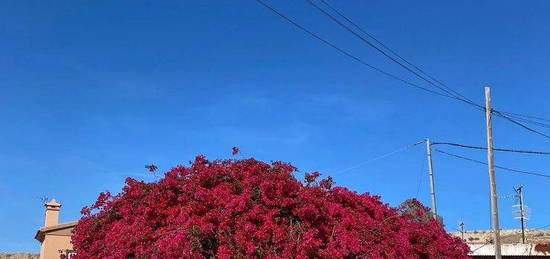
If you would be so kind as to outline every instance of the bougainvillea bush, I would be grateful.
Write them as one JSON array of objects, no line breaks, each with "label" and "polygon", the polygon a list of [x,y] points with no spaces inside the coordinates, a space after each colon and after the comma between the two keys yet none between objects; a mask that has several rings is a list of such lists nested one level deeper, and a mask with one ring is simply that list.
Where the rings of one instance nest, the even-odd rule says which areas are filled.
[{"label": "bougainvillea bush", "polygon": [[420,205],[414,210],[399,210],[381,202],[379,197],[366,194],[359,194],[342,187],[336,187],[330,178],[318,181],[319,173],[307,174],[303,183],[293,177],[296,167],[280,162],[265,163],[254,159],[210,161],[199,155],[189,167],[179,166],[170,170],[157,182],[149,183],[128,178],[121,193],[113,196],[107,192],[101,193],[95,204],[82,210],[83,215],[75,228],[72,240],[76,253],[75,259],[116,258],[331,258],[467,258],[468,247],[459,239],[448,235],[436,221],[422,216],[428,210]]}]

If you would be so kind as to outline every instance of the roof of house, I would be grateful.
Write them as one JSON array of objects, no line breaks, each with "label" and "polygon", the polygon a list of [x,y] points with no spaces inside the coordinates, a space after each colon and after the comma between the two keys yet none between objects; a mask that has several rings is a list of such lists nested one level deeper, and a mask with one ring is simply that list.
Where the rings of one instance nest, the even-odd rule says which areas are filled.
[{"label": "roof of house", "polygon": [[35,239],[36,239],[41,242],[43,241],[46,234],[58,231],[72,228],[76,225],[78,221],[72,221],[70,222],[62,223],[57,225],[45,227],[40,228],[35,235]]},{"label": "roof of house", "polygon": [[61,204],[54,199],[52,199],[47,203],[44,205],[48,206],[61,207]]}]

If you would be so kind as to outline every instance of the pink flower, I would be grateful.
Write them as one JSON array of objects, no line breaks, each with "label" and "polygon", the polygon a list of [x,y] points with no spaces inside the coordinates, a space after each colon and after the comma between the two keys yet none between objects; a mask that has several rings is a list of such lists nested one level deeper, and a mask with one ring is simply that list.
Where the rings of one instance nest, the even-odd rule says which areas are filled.
[{"label": "pink flower", "polygon": [[252,159],[240,160],[209,160],[204,156],[197,156],[190,166],[176,166],[156,182],[146,182],[128,178],[120,194],[114,195],[103,191],[93,205],[82,209],[83,216],[75,227],[72,242],[76,253],[72,259],[139,258],[302,258],[419,258],[467,259],[468,247],[462,241],[447,234],[440,224],[427,214],[427,209],[417,201],[408,202],[406,208],[393,208],[382,202],[378,196],[357,193],[335,185],[330,177],[317,182],[320,172],[307,173],[305,185],[292,176],[297,169],[288,163],[278,162],[266,163]]},{"label": "pink flower", "polygon": [[310,174],[308,173],[305,174],[305,182],[308,184],[315,182],[316,178],[317,178],[321,175],[320,174],[319,172],[314,172]]}]

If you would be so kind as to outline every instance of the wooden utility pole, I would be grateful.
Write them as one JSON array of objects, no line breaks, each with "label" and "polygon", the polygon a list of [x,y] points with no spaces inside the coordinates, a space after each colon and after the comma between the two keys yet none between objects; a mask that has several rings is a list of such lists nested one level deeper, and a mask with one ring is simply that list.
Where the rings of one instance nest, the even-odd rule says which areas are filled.
[{"label": "wooden utility pole", "polygon": [[516,190],[518,199],[519,199],[519,206],[520,212],[519,210],[520,216],[519,216],[521,223],[522,239],[522,243],[525,244],[525,219],[526,215],[524,206],[523,193],[522,191],[523,187],[522,185],[519,185]]},{"label": "wooden utility pole", "polygon": [[462,220],[459,224],[459,225],[461,229],[460,228],[461,234],[461,238],[464,242],[465,241],[464,236],[464,228],[465,224]]},{"label": "wooden utility pole", "polygon": [[427,155],[428,163],[428,167],[430,186],[430,193],[432,205],[432,208],[431,208],[434,219],[438,220],[437,219],[437,210],[435,192],[435,186],[433,173],[432,156],[431,147],[431,143],[429,139],[426,139]]},{"label": "wooden utility pole", "polygon": [[485,109],[486,121],[487,143],[487,149],[488,169],[490,185],[491,205],[491,215],[493,232],[494,236],[495,256],[496,259],[501,259],[501,249],[500,234],[498,214],[497,195],[497,191],[495,178],[494,165],[493,147],[492,124],[492,117],[491,119],[492,111],[490,91],[490,87],[485,87]]}]

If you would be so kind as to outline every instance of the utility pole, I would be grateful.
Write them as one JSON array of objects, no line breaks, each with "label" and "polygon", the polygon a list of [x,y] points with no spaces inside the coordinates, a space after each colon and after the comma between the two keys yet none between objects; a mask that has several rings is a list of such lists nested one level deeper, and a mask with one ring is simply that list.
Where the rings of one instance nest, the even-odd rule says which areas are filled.
[{"label": "utility pole", "polygon": [[492,111],[490,91],[490,87],[485,87],[485,109],[486,121],[487,143],[487,149],[488,169],[490,185],[492,226],[494,235],[495,255],[495,259],[501,259],[501,250],[500,233],[498,215],[497,195],[497,191],[495,179],[494,164],[493,147],[492,124],[492,117],[491,119]]},{"label": "utility pole", "polygon": [[522,191],[523,187],[524,186],[520,185],[514,190],[517,192],[517,196],[519,200],[519,205],[520,209],[519,213],[520,213],[521,228],[522,234],[522,243],[525,244],[525,219],[526,215],[524,206],[523,193]]},{"label": "utility pole", "polygon": [[436,205],[435,186],[433,173],[432,156],[431,147],[431,143],[429,139],[426,139],[427,154],[428,164],[429,177],[430,185],[430,192],[432,204],[432,208],[431,208],[434,219],[437,220],[437,209]]},{"label": "utility pole", "polygon": [[461,237],[462,240],[465,241],[464,238],[464,228],[465,224],[462,220],[459,224],[460,227]]}]

